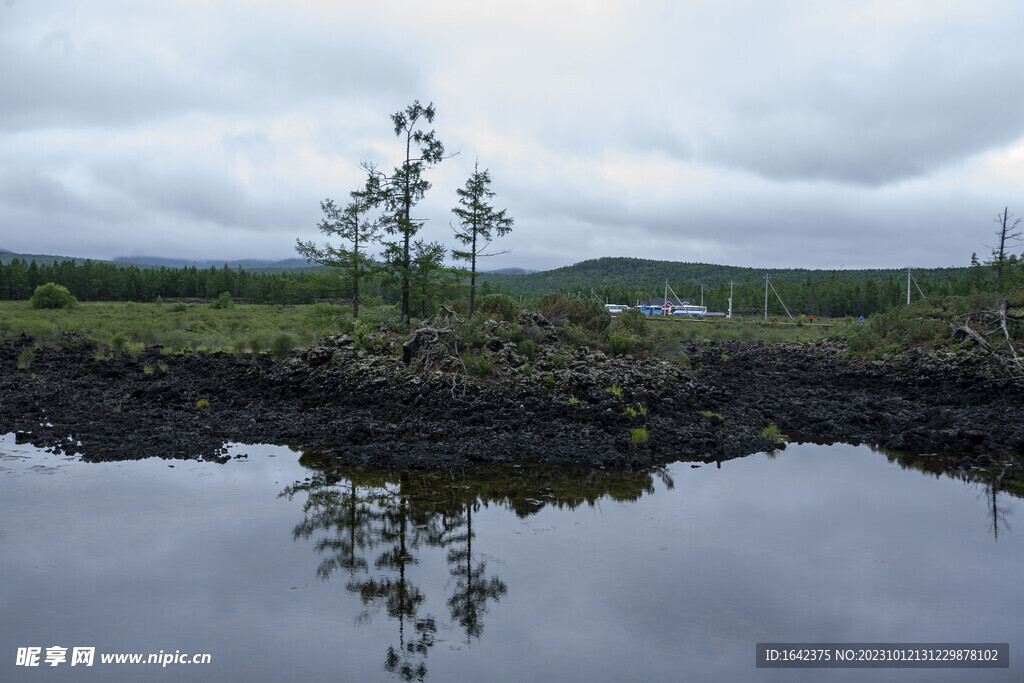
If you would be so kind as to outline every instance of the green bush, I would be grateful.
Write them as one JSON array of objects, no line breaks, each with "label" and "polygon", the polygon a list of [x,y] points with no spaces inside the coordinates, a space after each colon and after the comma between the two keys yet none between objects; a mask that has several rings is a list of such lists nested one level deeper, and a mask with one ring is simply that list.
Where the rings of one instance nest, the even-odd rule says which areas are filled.
[{"label": "green bush", "polygon": [[266,337],[261,334],[254,334],[249,337],[249,342],[248,344],[252,354],[256,355],[260,354],[264,350],[266,343]]},{"label": "green bush", "polygon": [[592,332],[605,332],[611,323],[611,317],[601,303],[593,299],[584,300],[567,298],[564,294],[556,293],[543,297],[538,305],[539,312],[555,325],[579,325]]},{"label": "green bush", "polygon": [[30,300],[31,306],[36,309],[53,309],[72,308],[77,304],[77,300],[66,287],[50,282],[36,288]]},{"label": "green bush", "polygon": [[271,353],[277,360],[281,360],[285,358],[295,346],[296,342],[294,337],[287,333],[283,333],[276,336],[271,346]]},{"label": "green bush", "polygon": [[519,305],[516,300],[507,295],[499,294],[492,294],[486,296],[480,297],[475,300],[475,312],[479,312],[490,317],[510,322],[515,322],[517,318]]},{"label": "green bush", "polygon": [[519,353],[531,359],[534,358],[536,351],[536,345],[534,341],[528,339],[520,342],[517,346]]},{"label": "green bush", "polygon": [[20,354],[17,361],[17,367],[20,369],[27,370],[31,364],[35,354],[32,348],[25,348]]},{"label": "green bush", "polygon": [[633,350],[636,342],[635,338],[628,334],[618,332],[610,334],[608,340],[609,344],[609,348],[613,356],[618,356],[626,354]]},{"label": "green bush", "polygon": [[361,308],[360,312],[359,321],[368,323],[375,327],[382,326],[388,330],[395,332],[404,330],[406,326],[402,318],[401,311],[392,306],[383,306],[371,308]]},{"label": "green bush", "polygon": [[211,308],[220,310],[228,308],[234,305],[230,292],[224,291],[210,305]]},{"label": "green bush", "polygon": [[462,358],[468,374],[483,377],[489,375],[491,371],[491,364],[487,359],[475,354],[467,354]]},{"label": "green bush", "polygon": [[621,331],[630,333],[637,337],[644,337],[648,331],[648,317],[638,310],[630,309],[617,315],[614,321],[613,328]]}]

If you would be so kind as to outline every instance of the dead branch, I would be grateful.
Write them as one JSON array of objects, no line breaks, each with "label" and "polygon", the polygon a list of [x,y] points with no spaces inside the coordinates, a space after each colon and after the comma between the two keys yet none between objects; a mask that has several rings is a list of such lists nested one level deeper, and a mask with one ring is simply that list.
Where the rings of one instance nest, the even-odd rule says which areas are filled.
[{"label": "dead branch", "polygon": [[[1018,379],[1024,378],[1024,362],[1017,350],[1007,321],[1020,322],[1021,316],[1012,313],[1007,300],[1002,298],[994,309],[968,313],[957,316],[949,323],[954,335],[960,334],[971,340],[993,356],[1009,375]],[[978,318],[977,329],[971,326],[973,318]],[[997,336],[998,341],[993,343],[987,338]]]},{"label": "dead branch", "polygon": [[[424,321],[422,326],[413,331],[409,339],[402,344],[403,354],[403,361],[406,365],[410,365],[414,358],[418,357],[417,371],[432,366],[438,353],[449,358],[453,355],[458,359],[457,344],[459,338],[456,331],[450,322],[453,317],[456,322],[463,322],[451,308],[441,305],[439,307],[446,314],[441,321],[439,315]],[[452,346],[451,350],[447,346],[447,340],[451,340]],[[441,343],[442,336],[446,337],[446,343]]]}]

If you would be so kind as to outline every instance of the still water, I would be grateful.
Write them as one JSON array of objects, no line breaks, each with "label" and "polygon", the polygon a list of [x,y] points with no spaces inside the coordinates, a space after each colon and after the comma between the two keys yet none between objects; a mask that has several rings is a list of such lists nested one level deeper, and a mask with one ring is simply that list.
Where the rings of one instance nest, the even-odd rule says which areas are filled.
[{"label": "still water", "polygon": [[[158,460],[93,465],[21,445],[9,434],[0,439],[0,680],[217,680],[474,680],[993,681],[1022,680],[1024,643],[1024,541],[1019,498],[975,482],[908,469],[864,446],[791,445],[786,451],[697,467],[682,462],[654,472],[626,474],[552,467],[395,474],[364,470],[332,470],[314,456],[275,446],[231,446],[230,453],[249,456],[222,464]],[[1010,642],[1011,667],[993,670],[756,670],[755,642],[835,642]],[[99,656],[114,653],[210,653],[209,664],[103,664]],[[69,666],[75,647],[95,647],[95,664]],[[18,666],[18,649],[40,647],[39,667]],[[47,650],[67,647],[67,661],[47,666]]]}]

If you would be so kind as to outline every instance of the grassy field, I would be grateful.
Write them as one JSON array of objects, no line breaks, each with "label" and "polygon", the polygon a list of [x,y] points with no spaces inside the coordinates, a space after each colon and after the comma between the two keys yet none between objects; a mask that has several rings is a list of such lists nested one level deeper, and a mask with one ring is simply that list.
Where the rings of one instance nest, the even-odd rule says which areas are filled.
[{"label": "grassy field", "polygon": [[219,308],[212,304],[194,303],[154,303],[110,302],[80,303],[71,309],[33,309],[27,301],[0,302],[0,336],[8,337],[26,333],[42,344],[57,345],[65,333],[73,333],[96,342],[102,351],[124,350],[132,353],[158,344],[168,353],[211,352],[253,353],[272,352],[282,355],[291,349],[306,347],[325,335],[339,333],[347,322],[351,326],[351,314],[327,305],[289,306],[255,305],[231,305]]},{"label": "grassy field", "polygon": [[[101,354],[113,351],[141,352],[146,347],[161,346],[165,353],[228,352],[237,354],[270,352],[279,355],[311,345],[323,336],[356,330],[350,310],[324,304],[287,306],[231,304],[220,308],[216,303],[153,303],[111,302],[80,303],[71,309],[33,309],[27,301],[0,302],[0,336],[9,337],[25,333],[43,345],[58,344],[66,332],[97,342]],[[810,341],[830,335],[827,324],[797,324],[779,320],[743,319],[702,321],[691,318],[652,322],[646,326],[646,343],[636,346],[637,351],[671,353],[680,343],[700,343],[704,341]],[[391,329],[400,329],[399,316],[393,307],[362,308],[359,327],[370,328],[382,324]],[[583,341],[600,345],[600,338],[594,337]]]}]

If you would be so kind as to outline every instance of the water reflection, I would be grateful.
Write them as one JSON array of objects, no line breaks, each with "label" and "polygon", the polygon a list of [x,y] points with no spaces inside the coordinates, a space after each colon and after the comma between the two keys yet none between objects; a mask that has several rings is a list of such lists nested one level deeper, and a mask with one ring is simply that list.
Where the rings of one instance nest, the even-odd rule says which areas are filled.
[{"label": "water reflection", "polygon": [[907,470],[915,470],[939,478],[944,476],[983,488],[990,522],[990,530],[997,542],[1001,526],[1004,531],[1011,528],[1007,521],[1008,511],[1000,502],[999,493],[1006,493],[1017,498],[1024,498],[1024,471],[1016,455],[1009,454],[993,457],[985,455],[974,458],[958,455],[912,454],[890,451],[872,446],[872,451],[881,452],[892,462]]},{"label": "water reflection", "polygon": [[426,598],[424,587],[413,582],[411,574],[425,548],[443,549],[450,577],[445,586],[448,617],[464,635],[467,646],[482,637],[489,608],[509,593],[507,584],[488,570],[486,556],[474,548],[473,514],[490,505],[504,506],[521,518],[535,514],[548,505],[569,508],[595,504],[604,497],[617,501],[634,501],[654,491],[654,476],[671,489],[674,482],[664,469],[635,472],[559,466],[493,466],[452,470],[391,472],[368,468],[339,468],[330,459],[307,453],[299,462],[318,474],[284,489],[281,497],[305,496],[303,521],[293,529],[294,540],[312,541],[316,551],[323,556],[316,573],[324,582],[344,573],[346,590],[358,594],[365,609],[356,621],[365,623],[382,611],[397,625],[396,640],[385,649],[384,668],[406,680],[423,680],[427,674],[426,658],[437,637],[437,615],[420,612]]}]

